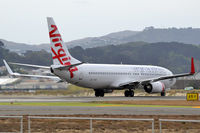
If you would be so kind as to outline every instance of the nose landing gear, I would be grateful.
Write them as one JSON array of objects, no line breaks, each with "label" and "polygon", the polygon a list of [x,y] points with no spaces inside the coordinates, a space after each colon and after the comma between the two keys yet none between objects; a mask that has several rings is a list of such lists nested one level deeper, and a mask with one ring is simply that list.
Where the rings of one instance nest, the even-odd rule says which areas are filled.
[{"label": "nose landing gear", "polygon": [[166,94],[166,92],[161,92],[161,96],[165,96]]},{"label": "nose landing gear", "polygon": [[104,92],[105,94],[104,90],[95,90],[95,96],[98,97],[104,97]]}]

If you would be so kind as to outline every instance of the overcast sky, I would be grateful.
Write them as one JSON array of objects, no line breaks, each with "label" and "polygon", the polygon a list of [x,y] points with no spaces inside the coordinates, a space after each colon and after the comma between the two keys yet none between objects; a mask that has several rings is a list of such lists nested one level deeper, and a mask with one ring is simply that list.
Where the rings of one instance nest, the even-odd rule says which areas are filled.
[{"label": "overcast sky", "polygon": [[0,38],[12,41],[23,43],[36,44],[47,43],[49,42],[46,18],[48,16],[53,17],[65,42],[86,37],[101,36],[113,32],[125,30],[143,30],[145,27],[152,26],[159,28],[176,27],[178,28],[183,27],[193,27],[200,28],[200,0],[0,0]]}]

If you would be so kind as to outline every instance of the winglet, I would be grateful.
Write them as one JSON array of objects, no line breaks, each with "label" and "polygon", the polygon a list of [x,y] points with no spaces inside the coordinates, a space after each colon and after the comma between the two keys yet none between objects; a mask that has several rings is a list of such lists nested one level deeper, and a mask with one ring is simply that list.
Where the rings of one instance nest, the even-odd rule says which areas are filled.
[{"label": "winglet", "polygon": [[191,72],[189,73],[194,74],[195,74],[195,71],[194,60],[192,56],[191,61]]},{"label": "winglet", "polygon": [[3,61],[9,74],[12,75],[13,75],[13,72],[5,60],[3,58]]}]

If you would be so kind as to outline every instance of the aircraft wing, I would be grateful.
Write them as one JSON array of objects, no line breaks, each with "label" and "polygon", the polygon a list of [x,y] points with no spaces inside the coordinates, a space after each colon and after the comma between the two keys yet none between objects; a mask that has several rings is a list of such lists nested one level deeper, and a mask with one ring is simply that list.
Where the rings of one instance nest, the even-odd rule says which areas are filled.
[{"label": "aircraft wing", "polygon": [[163,80],[176,78],[180,77],[191,76],[195,74],[194,60],[195,59],[191,58],[191,72],[189,73],[177,74],[170,76],[163,76],[154,78],[146,79],[147,80],[132,81],[124,83],[121,83],[119,86],[119,87],[132,86],[134,87],[140,85],[145,85],[149,83],[155,82]]},{"label": "aircraft wing", "polygon": [[55,80],[60,81],[61,79],[59,77],[55,76],[51,76],[37,75],[30,75],[26,74],[14,73],[9,66],[5,60],[3,60],[4,63],[8,72],[11,76],[22,77],[29,77],[42,78],[46,78]]}]

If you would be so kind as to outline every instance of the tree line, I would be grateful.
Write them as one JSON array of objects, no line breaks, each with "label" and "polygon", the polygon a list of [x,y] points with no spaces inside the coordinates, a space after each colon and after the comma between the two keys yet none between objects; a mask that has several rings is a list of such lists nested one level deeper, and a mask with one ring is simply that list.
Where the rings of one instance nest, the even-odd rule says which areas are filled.
[{"label": "tree line", "polygon": [[[195,62],[197,70],[198,70],[200,63],[199,61],[200,57],[200,47],[195,45],[179,43],[175,42],[162,42],[156,43],[134,42],[121,45],[112,45],[100,47],[90,48],[84,49],[79,46],[73,48],[69,50],[72,55],[73,56],[81,61],[86,62],[93,63],[116,64],[123,64],[146,65],[156,65],[165,67],[171,70],[175,73],[188,72],[190,69],[190,58],[193,57],[196,59]],[[4,65],[3,64],[2,59],[5,59],[10,62],[16,62],[29,64],[46,65],[51,65],[52,61],[51,54],[44,50],[38,51],[26,51],[24,54],[20,55],[14,52],[11,52],[3,47],[0,47],[0,66]]]}]

